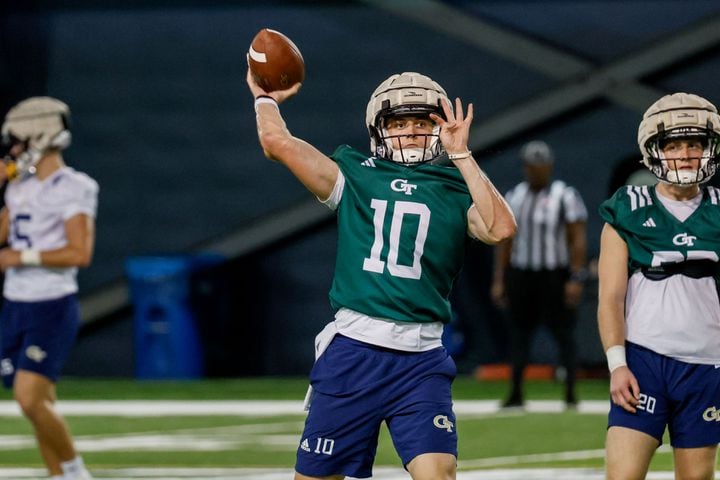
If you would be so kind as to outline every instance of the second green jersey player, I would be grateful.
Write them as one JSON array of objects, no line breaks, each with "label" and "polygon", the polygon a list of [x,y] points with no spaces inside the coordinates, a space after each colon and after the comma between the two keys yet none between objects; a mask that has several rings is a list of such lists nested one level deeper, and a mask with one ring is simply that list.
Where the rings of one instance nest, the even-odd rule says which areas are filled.
[{"label": "second green jersey player", "polygon": [[[630,318],[626,325],[626,340],[647,347],[658,353],[686,362],[715,364],[719,360],[720,318],[716,283],[720,253],[720,190],[711,186],[703,186],[693,205],[693,213],[682,221],[670,213],[653,186],[625,186],[601,205],[600,214],[607,223],[611,225],[627,245],[629,283],[643,295],[629,295],[626,304],[626,314]],[[683,284],[682,277],[691,278],[692,286]],[[694,301],[688,302],[685,296],[691,293]]]},{"label": "second green jersey player", "polygon": [[625,186],[601,205],[600,214],[606,222],[602,231],[599,265],[598,325],[610,372],[610,408],[606,438],[606,473],[608,479],[645,479],[653,455],[667,430],[673,452],[675,478],[714,479],[720,431],[718,410],[720,395],[720,306],[718,292],[720,248],[720,190],[706,184],[715,173],[720,152],[720,116],[715,105],[699,95],[679,92],[661,98],[648,108],[638,128],[638,140],[643,164],[659,179],[655,186]]}]

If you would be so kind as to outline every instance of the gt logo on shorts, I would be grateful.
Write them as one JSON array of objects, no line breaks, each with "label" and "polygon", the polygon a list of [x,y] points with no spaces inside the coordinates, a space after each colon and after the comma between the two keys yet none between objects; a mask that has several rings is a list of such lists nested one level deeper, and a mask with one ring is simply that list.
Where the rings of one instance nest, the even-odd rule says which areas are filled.
[{"label": "gt logo on shorts", "polygon": [[447,432],[451,433],[454,426],[453,422],[450,421],[447,416],[443,415],[438,415],[434,417],[433,422],[434,426],[438,428],[447,430]]},{"label": "gt logo on shorts", "polygon": [[48,354],[39,347],[35,345],[31,345],[26,349],[25,353],[27,357],[34,361],[38,363],[42,362]]},{"label": "gt logo on shorts", "polygon": [[5,376],[7,376],[13,374],[14,370],[11,360],[8,358],[3,358],[0,362],[0,375]]},{"label": "gt logo on shorts", "polygon": [[708,422],[714,421],[716,422],[720,422],[720,410],[719,410],[714,406],[713,406],[706,409],[703,414],[703,419]]}]

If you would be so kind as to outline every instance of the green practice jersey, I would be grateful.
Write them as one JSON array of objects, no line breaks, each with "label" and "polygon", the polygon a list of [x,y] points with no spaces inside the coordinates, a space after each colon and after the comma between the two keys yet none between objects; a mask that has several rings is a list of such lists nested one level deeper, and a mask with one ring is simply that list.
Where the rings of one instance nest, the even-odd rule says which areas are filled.
[{"label": "green practice jersey", "polygon": [[473,202],[463,178],[457,168],[424,163],[412,166],[367,156],[347,146],[340,146],[332,156],[340,168],[344,183],[337,207],[338,225],[338,247],[334,279],[330,295],[331,304],[335,310],[345,307],[370,316],[406,322],[449,322],[451,317],[448,298],[455,278],[462,267],[467,237],[467,212]]},{"label": "green practice jersey", "polygon": [[720,190],[713,187],[703,187],[703,198],[701,204],[683,223],[668,212],[658,199],[654,188],[646,186],[627,186],[618,190],[612,197],[600,205],[600,216],[614,228],[627,244],[629,252],[629,272],[631,273],[643,266],[656,267],[665,264],[682,262],[686,260],[707,260],[718,261],[720,253]]},{"label": "green practice jersey", "polygon": [[[680,264],[685,261],[702,260],[711,267],[720,257],[720,190],[707,186],[702,188],[702,199],[690,216],[681,221],[666,209],[658,197],[655,188],[646,186],[628,186],[622,188],[612,197],[601,205],[600,214],[605,221],[612,225],[627,245],[629,258],[629,275],[625,303],[626,340],[683,362],[705,364],[720,364],[720,306],[715,278],[711,276],[716,269],[710,268],[700,276],[693,276],[689,269],[690,263]],[[639,270],[648,267],[659,267],[649,271],[678,272],[671,275],[647,276]]]}]

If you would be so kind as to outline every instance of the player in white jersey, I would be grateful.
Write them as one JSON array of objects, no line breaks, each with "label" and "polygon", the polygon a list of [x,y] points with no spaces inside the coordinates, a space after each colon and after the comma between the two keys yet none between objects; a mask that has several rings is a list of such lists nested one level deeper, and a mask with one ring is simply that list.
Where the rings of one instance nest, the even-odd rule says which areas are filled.
[{"label": "player in white jersey", "polygon": [[5,205],[0,215],[0,237],[8,246],[0,250],[0,268],[5,274],[3,307],[0,313],[0,374],[6,388],[11,388],[22,411],[32,424],[40,452],[53,480],[86,480],[91,478],[75,448],[67,425],[55,409],[56,387],[61,368],[75,339],[79,323],[79,313],[76,295],[78,288],[76,277],[78,268],[89,266],[92,257],[95,236],[94,223],[97,207],[98,185],[92,178],[65,165],[61,151],[70,145],[69,109],[62,101],[48,97],[32,97],[21,102],[9,111],[2,126],[2,142],[7,152],[4,168],[0,168],[0,181],[10,180],[5,193]]},{"label": "player in white jersey", "polygon": [[714,479],[720,431],[720,307],[718,300],[718,286],[720,251],[720,190],[703,184],[715,174],[720,147],[720,117],[715,106],[705,99],[694,94],[676,93],[661,98],[646,111],[639,127],[638,138],[643,163],[660,180],[655,187],[625,186],[600,206],[600,214],[606,222],[601,237],[598,321],[600,334],[611,374],[610,387],[611,404],[606,441],[606,478],[628,480],[645,478],[651,459],[667,427],[674,454],[675,479]]}]

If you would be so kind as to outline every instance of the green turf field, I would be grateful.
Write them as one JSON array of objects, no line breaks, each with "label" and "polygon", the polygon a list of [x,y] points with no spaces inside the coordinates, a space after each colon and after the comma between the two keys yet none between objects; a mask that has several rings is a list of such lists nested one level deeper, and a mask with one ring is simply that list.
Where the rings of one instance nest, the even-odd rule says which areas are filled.
[{"label": "green turf field", "polygon": [[[110,414],[99,416],[66,416],[67,420],[87,463],[95,468],[164,467],[292,467],[302,427],[303,414],[277,416],[201,415],[123,417]],[[590,414],[577,411],[559,411],[555,413],[497,412],[486,414],[458,415],[458,430],[460,437],[460,469],[475,469],[529,467],[602,467],[602,452],[606,419],[603,413]],[[65,379],[59,383],[59,398],[63,400],[285,400],[302,401],[307,384],[305,378],[254,378],[224,380],[141,382],[130,380],[105,380]],[[0,470],[9,467],[42,467],[41,461],[33,443],[29,424],[21,417],[8,416],[0,418]],[[454,388],[455,400],[500,400],[506,393],[506,382],[479,382],[470,377],[458,377]],[[527,386],[528,400],[557,400],[561,399],[562,385],[552,381],[533,381]],[[605,400],[607,383],[604,379],[579,382],[578,391],[580,400]],[[399,463],[388,434],[382,430],[376,465],[398,467]],[[671,470],[671,454],[660,450],[653,463],[652,470]],[[0,400],[10,401],[10,393],[3,391]]]}]

